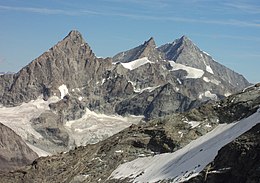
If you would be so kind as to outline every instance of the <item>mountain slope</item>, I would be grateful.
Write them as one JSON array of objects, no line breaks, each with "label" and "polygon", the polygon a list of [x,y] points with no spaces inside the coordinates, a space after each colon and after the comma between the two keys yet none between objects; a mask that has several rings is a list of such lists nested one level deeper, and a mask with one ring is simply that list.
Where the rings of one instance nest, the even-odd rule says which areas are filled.
[{"label": "mountain slope", "polygon": [[172,60],[178,63],[195,68],[207,71],[208,73],[212,74],[218,78],[220,78],[224,81],[225,81],[227,85],[230,85],[236,88],[242,89],[248,85],[248,83],[245,78],[241,75],[216,62],[210,55],[205,52],[201,51],[190,39],[185,36],[184,36],[179,39],[176,40],[172,43],[167,44],[163,45],[157,49],[159,50],[165,54],[165,58],[168,60]]},{"label": "mountain slope", "polygon": [[200,183],[204,182],[219,183],[223,183],[228,182],[232,183],[243,182],[259,182],[260,180],[259,168],[260,164],[260,146],[259,148],[260,140],[259,132],[260,130],[260,124],[258,124],[249,131],[227,145],[222,148],[218,153],[218,154],[212,163],[211,163],[197,176],[186,182],[193,183]]},{"label": "mountain slope", "polygon": [[[185,159],[190,159],[189,161],[194,162],[191,158],[195,157],[199,162],[203,162],[205,156],[217,154],[218,148],[214,148],[214,141],[221,145],[219,148],[241,134],[245,130],[249,129],[260,121],[260,116],[258,110],[260,102],[260,93],[259,86],[256,85],[240,93],[233,95],[222,101],[204,105],[187,113],[179,114],[174,114],[153,120],[149,123],[134,125],[118,133],[99,143],[77,148],[66,153],[38,159],[31,165],[21,170],[5,174],[1,174],[0,182],[27,182],[29,181],[40,182],[132,182],[135,180],[141,180],[149,174],[149,167],[143,167],[139,165],[133,169],[140,169],[140,172],[128,172],[129,176],[123,177],[115,173],[126,169],[117,169],[121,164],[125,163],[133,165],[133,162],[141,160],[150,159],[149,163],[153,163],[160,167],[162,161],[151,161],[158,157],[175,156],[178,163],[185,163]],[[203,169],[207,162],[198,166],[190,166],[179,167],[178,171],[182,177],[175,177],[175,171],[171,172],[164,171],[162,175],[168,175],[165,177],[161,177],[161,181],[167,181],[185,177],[189,173],[193,174],[193,171],[198,171]],[[174,163],[169,161],[166,167],[175,168]],[[192,146],[199,141],[202,146]],[[195,147],[190,151],[184,151],[190,147]],[[117,175],[123,179],[115,179]],[[211,134],[219,134],[217,137]],[[109,176],[115,170],[113,176]],[[214,138],[208,139],[209,135]],[[222,131],[224,127],[227,131]],[[202,156],[199,158],[195,155]],[[191,153],[195,152],[191,157]],[[147,156],[147,158],[139,158]],[[211,140],[213,144],[210,145]]]},{"label": "mountain slope", "polygon": [[14,131],[9,128],[1,123],[0,124],[0,170],[3,171],[13,170],[31,163],[34,160],[38,157],[36,153],[30,149],[22,139],[21,137],[17,135]]},{"label": "mountain slope", "polygon": [[89,46],[83,39],[81,35],[78,31],[71,31],[63,40],[22,69],[16,74],[14,74],[11,82],[6,85],[1,95],[1,103],[5,105],[15,105],[35,99],[42,94],[47,98],[54,95],[60,95],[59,86],[65,85],[72,88],[77,88],[85,86],[92,77],[98,78],[101,63],[96,58]]},{"label": "mountain slope", "polygon": [[113,60],[113,62],[120,62],[125,63],[145,57],[154,62],[161,60],[163,57],[160,52],[156,49],[156,45],[154,40],[152,37],[147,41],[146,41],[141,45],[132,49],[117,54],[112,58]]}]

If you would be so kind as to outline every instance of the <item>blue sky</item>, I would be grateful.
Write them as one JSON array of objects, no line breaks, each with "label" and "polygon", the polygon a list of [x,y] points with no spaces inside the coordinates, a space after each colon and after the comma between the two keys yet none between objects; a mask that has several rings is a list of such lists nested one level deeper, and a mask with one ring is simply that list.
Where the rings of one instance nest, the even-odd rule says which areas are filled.
[{"label": "blue sky", "polygon": [[189,37],[201,49],[209,53],[216,60],[220,63],[242,74],[251,82],[260,82],[260,0],[254,0],[153,0],[39,0],[0,0],[0,71],[17,71],[29,63],[66,36],[70,30],[75,29],[80,31],[97,56],[107,57],[141,44],[146,40],[153,36],[158,46],[185,35]]}]

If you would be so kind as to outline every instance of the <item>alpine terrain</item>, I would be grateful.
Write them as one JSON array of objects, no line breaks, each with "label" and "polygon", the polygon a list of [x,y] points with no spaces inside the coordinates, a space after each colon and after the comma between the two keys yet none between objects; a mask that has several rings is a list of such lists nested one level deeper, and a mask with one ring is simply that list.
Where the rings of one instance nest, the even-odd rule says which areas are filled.
[{"label": "alpine terrain", "polygon": [[[260,84],[252,85],[241,75],[218,63],[207,53],[201,50],[188,38],[184,36],[170,43],[157,47],[153,38],[134,48],[119,53],[112,57],[104,58],[97,57],[78,31],[73,30],[61,41],[16,73],[8,73],[0,75],[0,122],[2,131],[0,154],[1,169],[0,182],[185,182],[240,182],[259,182],[259,167],[258,154],[259,142],[258,133],[260,117],[259,113],[260,93]],[[250,162],[246,167],[244,162]]]}]

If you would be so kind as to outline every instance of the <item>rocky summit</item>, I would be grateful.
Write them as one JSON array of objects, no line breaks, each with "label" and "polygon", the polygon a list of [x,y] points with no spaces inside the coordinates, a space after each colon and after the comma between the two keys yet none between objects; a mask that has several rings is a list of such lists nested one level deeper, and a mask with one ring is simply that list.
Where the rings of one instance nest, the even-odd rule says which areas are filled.
[{"label": "rocky summit", "polygon": [[[198,48],[188,37],[184,36],[169,43],[158,47],[153,37],[134,48],[120,52],[114,56],[106,58],[100,58],[96,57],[90,46],[85,42],[80,32],[73,30],[61,41],[16,73],[8,73],[0,75],[0,123],[13,131],[25,145],[21,147],[12,149],[22,154],[20,158],[24,165],[35,159],[32,164],[15,171],[1,174],[0,182],[153,182],[160,181],[177,182],[191,180],[197,180],[195,176],[212,162],[218,150],[248,130],[256,124],[259,101],[259,85],[250,86],[249,82],[241,75],[218,63],[207,53]],[[191,162],[188,159],[198,152],[199,156],[211,155],[203,162],[198,160]],[[27,149],[29,147],[40,156],[50,156],[36,159],[36,154]],[[216,149],[210,149],[209,143],[217,143]],[[226,138],[224,131],[230,131],[231,138]],[[14,159],[4,157],[11,165]],[[181,154],[185,161],[180,161],[178,154]],[[9,139],[9,131],[4,139]],[[159,167],[153,162],[161,162]],[[148,163],[152,170],[144,166]],[[170,169],[174,167],[185,167],[186,168]],[[171,165],[180,162],[180,166]],[[4,142],[3,149],[8,144]],[[217,139],[218,141],[207,141]]]}]

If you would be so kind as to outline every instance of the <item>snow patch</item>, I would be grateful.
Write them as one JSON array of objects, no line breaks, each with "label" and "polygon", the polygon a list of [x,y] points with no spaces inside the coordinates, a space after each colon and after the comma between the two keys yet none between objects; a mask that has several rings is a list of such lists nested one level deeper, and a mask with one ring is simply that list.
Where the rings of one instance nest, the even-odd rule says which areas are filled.
[{"label": "snow patch", "polygon": [[212,127],[208,122],[205,126],[205,127],[209,128],[213,128]]},{"label": "snow patch", "polygon": [[67,86],[63,84],[60,86],[58,87],[60,88],[58,88],[60,92],[61,98],[62,100],[63,98],[63,97],[69,93],[68,90]]},{"label": "snow patch", "polygon": [[208,56],[210,56],[210,57],[212,56],[208,53],[204,51],[201,51]]},{"label": "snow patch", "polygon": [[123,153],[123,150],[116,150],[115,153]]},{"label": "snow patch", "polygon": [[151,92],[157,88],[161,86],[161,85],[150,87],[142,88],[142,89],[138,87],[135,86],[137,85],[136,82],[130,81],[127,82],[131,83],[134,89],[134,92],[139,93],[141,93],[145,91]]},{"label": "snow patch", "polygon": [[203,99],[201,98],[205,97],[209,98],[213,100],[218,100],[218,98],[216,94],[212,94],[210,91],[206,91],[205,93],[199,95],[199,99]]},{"label": "snow patch", "polygon": [[232,93],[228,92],[227,92],[223,95],[226,97],[230,96]]},{"label": "snow patch", "polygon": [[212,74],[214,74],[213,70],[212,69],[209,65],[206,65],[206,71]]},{"label": "snow patch", "polygon": [[42,96],[36,99],[31,101],[27,103],[23,103],[19,106],[13,107],[1,107],[0,110],[0,122],[15,131],[15,133],[22,137],[22,139],[26,141],[29,139],[34,138],[39,139],[43,139],[42,135],[35,130],[32,126],[30,120],[31,122],[31,119],[39,117],[41,113],[47,110],[51,110],[49,108],[49,104],[54,102],[58,102],[59,98],[54,96],[48,99],[48,101],[44,101]]},{"label": "snow patch", "polygon": [[37,147],[29,143],[26,143],[30,148],[31,149],[35,152],[36,152],[39,157],[44,157],[52,155],[52,154]]},{"label": "snow patch", "polygon": [[213,161],[219,150],[224,146],[236,138],[241,135],[260,122],[260,111],[258,110],[257,112],[247,118],[240,120],[240,121],[228,124],[221,124],[211,131],[205,135],[191,142],[183,148],[173,153],[168,153],[147,157],[142,158],[138,158],[130,162],[125,163],[118,166],[116,170],[113,171],[109,178],[112,179],[116,179],[129,178],[133,179],[133,182],[155,182],[169,179],[173,179],[172,183],[173,182],[181,182],[189,179],[195,176],[204,169],[204,167],[212,161]]},{"label": "snow patch", "polygon": [[192,67],[186,66],[182,64],[176,63],[173,61],[169,61],[170,65],[173,67],[172,70],[173,71],[180,70],[184,70],[189,74],[185,77],[188,78],[192,78],[197,79],[195,78],[200,78],[204,75],[204,71],[200,69],[197,69]]},{"label": "snow patch", "polygon": [[102,85],[105,83],[106,79],[104,78],[103,77],[101,84]]},{"label": "snow patch", "polygon": [[77,98],[79,99],[77,100],[82,101],[83,98],[85,98],[81,96]]},{"label": "snow patch", "polygon": [[206,82],[210,82],[216,85],[219,85],[221,82],[218,80],[214,79],[210,79],[207,77],[203,77],[203,80]]},{"label": "snow patch", "polygon": [[177,79],[178,82],[181,86],[182,83],[180,79],[178,77]]},{"label": "snow patch", "polygon": [[195,121],[182,121],[185,123],[189,123],[187,124],[191,125],[191,127],[192,129],[200,125],[201,122]]},{"label": "snow patch", "polygon": [[178,130],[178,134],[180,134],[180,138],[182,138],[184,134],[183,132],[179,131]]},{"label": "snow patch", "polygon": [[147,87],[142,89],[138,88],[134,88],[134,92],[138,93],[142,93],[144,91],[152,92],[153,91],[157,88],[161,86],[162,85],[158,85],[158,86],[151,87]]},{"label": "snow patch", "polygon": [[139,123],[143,116],[132,116],[124,117],[117,115],[113,115],[109,116],[109,115],[95,113],[94,111],[90,111],[89,109],[86,109],[86,111],[82,118],[75,120],[69,121],[64,125],[71,138],[75,141],[76,146],[81,146],[83,145],[96,143],[116,133],[117,133],[125,128],[129,127],[131,124],[135,124]]},{"label": "snow patch", "polygon": [[148,63],[152,63],[153,62],[149,61],[147,57],[144,57],[139,59],[126,63],[119,63],[125,68],[131,70],[133,70],[139,67]]}]

